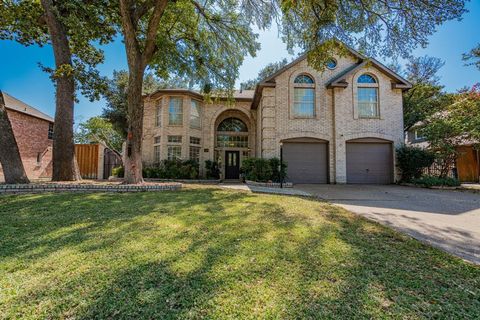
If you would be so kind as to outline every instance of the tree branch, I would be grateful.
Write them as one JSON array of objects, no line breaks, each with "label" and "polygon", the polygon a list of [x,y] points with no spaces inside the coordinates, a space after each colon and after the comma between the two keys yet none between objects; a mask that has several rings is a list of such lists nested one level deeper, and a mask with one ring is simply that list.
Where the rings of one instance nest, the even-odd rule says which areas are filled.
[{"label": "tree branch", "polygon": [[143,53],[143,62],[145,66],[154,54],[156,50],[156,40],[157,30],[162,16],[168,3],[168,0],[157,0],[155,4],[155,8],[149,21],[146,36],[146,40],[145,49]]}]

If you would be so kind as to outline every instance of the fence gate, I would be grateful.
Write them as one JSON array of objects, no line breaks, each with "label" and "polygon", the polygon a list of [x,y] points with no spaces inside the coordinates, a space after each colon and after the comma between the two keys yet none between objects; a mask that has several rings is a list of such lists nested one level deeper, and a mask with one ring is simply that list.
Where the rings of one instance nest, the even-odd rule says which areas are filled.
[{"label": "fence gate", "polygon": [[78,164],[80,171],[81,177],[85,179],[98,179],[99,148],[99,144],[75,144],[75,154]]},{"label": "fence gate", "polygon": [[103,179],[108,179],[112,174],[112,169],[122,164],[122,162],[120,158],[116,153],[111,150],[107,148],[105,148],[104,152],[103,173]]}]

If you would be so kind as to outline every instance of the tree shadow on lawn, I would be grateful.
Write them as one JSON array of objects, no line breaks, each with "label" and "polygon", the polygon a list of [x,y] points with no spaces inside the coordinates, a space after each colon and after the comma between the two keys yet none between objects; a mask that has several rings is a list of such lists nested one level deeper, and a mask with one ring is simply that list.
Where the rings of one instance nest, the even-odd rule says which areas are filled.
[{"label": "tree shadow on lawn", "polygon": [[[158,241],[144,243],[146,248],[129,250],[120,260],[131,259],[132,263],[125,263],[106,272],[108,279],[105,285],[95,287],[95,269],[64,281],[90,291],[89,298],[74,313],[77,318],[156,318],[160,319],[195,318],[363,318],[381,317],[412,318],[423,317],[474,318],[480,314],[479,289],[480,270],[445,254],[343,210],[314,200],[268,196],[264,202],[260,196],[207,189],[194,192],[130,195],[78,195],[67,197],[49,196],[44,200],[26,198],[21,203],[27,208],[37,208],[32,216],[25,210],[20,210],[18,219],[6,215],[7,222],[15,226],[5,238],[10,247],[2,253],[4,257],[17,256],[26,259],[44,257],[66,246],[94,253],[103,249],[118,246],[126,239],[130,241],[153,234]],[[23,303],[41,303],[30,299],[42,296],[41,292],[28,292],[14,298]],[[68,313],[73,306],[59,302],[50,311],[52,316]],[[29,221],[42,227],[29,232],[22,226]],[[47,203],[55,207],[53,214],[43,210]],[[176,224],[182,224],[177,232],[166,233],[166,225],[175,231]],[[70,285],[61,283],[55,290],[68,290]],[[153,225],[154,220],[166,220],[164,225]],[[108,228],[108,236],[99,237]],[[152,252],[145,257],[138,252]],[[40,252],[35,250],[39,245],[44,249]],[[100,213],[93,208],[104,208]],[[97,237],[93,244],[88,240]],[[72,228],[79,223],[82,227]]]}]

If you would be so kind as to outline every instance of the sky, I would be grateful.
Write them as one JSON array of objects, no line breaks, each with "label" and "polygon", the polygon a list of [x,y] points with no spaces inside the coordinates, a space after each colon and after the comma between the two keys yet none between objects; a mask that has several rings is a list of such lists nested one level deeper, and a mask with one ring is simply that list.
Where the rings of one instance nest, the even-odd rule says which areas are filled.
[{"label": "sky", "polygon": [[[55,96],[54,87],[47,74],[40,70],[39,63],[48,67],[54,65],[52,48],[48,46],[43,47],[33,46],[25,47],[14,42],[3,40],[0,44],[0,60],[2,64],[0,71],[0,89],[52,116],[55,110]],[[467,4],[468,13],[464,15],[462,21],[450,21],[439,27],[436,33],[429,38],[429,46],[417,49],[412,53],[416,56],[428,55],[440,58],[445,61],[445,66],[439,71],[440,81],[446,91],[452,92],[480,81],[480,71],[474,66],[466,66],[461,54],[467,52],[480,43],[480,0],[474,0]],[[240,69],[240,75],[236,86],[249,79],[255,78],[259,70],[268,63],[278,61],[285,57],[292,60],[281,40],[276,29],[259,32],[259,40],[261,49],[254,58],[247,57]],[[118,40],[102,48],[105,52],[105,63],[98,67],[102,75],[111,77],[113,70],[127,69],[125,51],[122,41]],[[92,102],[80,96],[80,101],[75,107],[75,122],[78,123],[101,113],[105,104],[103,100]]]}]

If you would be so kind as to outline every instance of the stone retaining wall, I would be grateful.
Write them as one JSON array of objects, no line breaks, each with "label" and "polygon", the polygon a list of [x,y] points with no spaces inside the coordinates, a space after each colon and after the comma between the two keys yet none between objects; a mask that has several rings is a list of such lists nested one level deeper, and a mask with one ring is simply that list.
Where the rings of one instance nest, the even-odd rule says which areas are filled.
[{"label": "stone retaining wall", "polygon": [[134,192],[157,191],[170,191],[179,190],[183,187],[181,183],[167,183],[155,185],[99,185],[77,184],[50,184],[8,184],[0,185],[0,194],[34,193],[53,192]]}]

